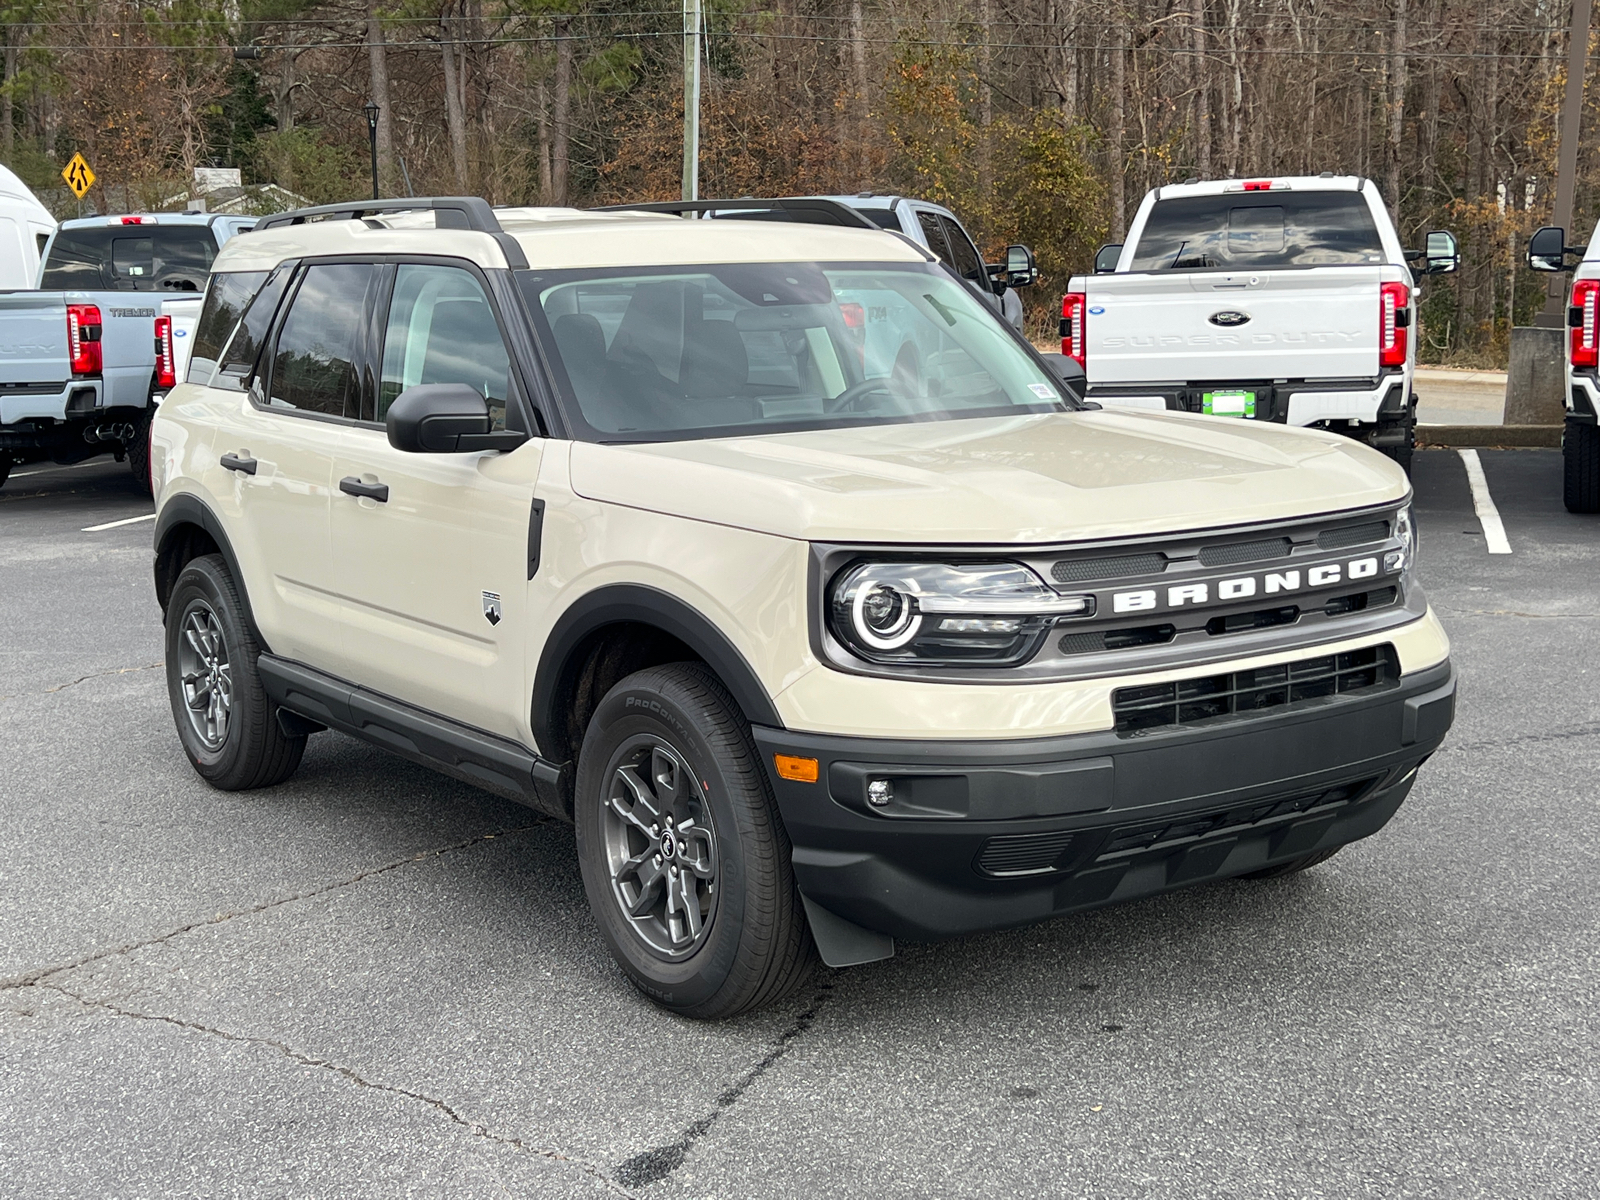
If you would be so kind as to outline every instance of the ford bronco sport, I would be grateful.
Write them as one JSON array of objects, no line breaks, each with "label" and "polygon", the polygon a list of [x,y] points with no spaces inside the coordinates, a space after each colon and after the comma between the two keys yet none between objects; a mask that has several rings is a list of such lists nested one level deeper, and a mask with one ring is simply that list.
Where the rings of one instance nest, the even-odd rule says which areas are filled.
[{"label": "ford bronco sport", "polygon": [[[1277,875],[1311,866],[1388,822],[1453,719],[1454,682],[1446,637],[1412,576],[1416,542],[1404,472],[1373,450],[1333,434],[1184,414],[1097,410],[1071,399],[1036,352],[949,270],[904,239],[873,230],[568,210],[498,209],[472,198],[373,203],[279,214],[221,249],[213,268],[189,381],[172,390],[154,425],[156,591],[166,614],[168,683],[179,739],[199,775],[223,790],[270,786],[292,775],[312,734],[337,729],[569,821],[596,924],[623,971],[658,1004],[698,1017],[726,1016],[781,998],[819,957],[834,967],[887,957],[896,945],[1027,923],[1221,877]],[[863,322],[919,323],[929,352],[915,377],[864,353]]]}]

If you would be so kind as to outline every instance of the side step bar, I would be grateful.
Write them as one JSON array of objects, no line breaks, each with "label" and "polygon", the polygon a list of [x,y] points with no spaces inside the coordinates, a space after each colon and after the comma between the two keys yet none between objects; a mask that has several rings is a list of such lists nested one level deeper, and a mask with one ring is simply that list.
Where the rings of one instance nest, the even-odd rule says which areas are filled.
[{"label": "side step bar", "polygon": [[572,821],[569,766],[544,760],[522,745],[429,712],[289,660],[262,653],[256,664],[268,696],[280,707],[311,722],[355,736],[417,763],[567,821]]}]

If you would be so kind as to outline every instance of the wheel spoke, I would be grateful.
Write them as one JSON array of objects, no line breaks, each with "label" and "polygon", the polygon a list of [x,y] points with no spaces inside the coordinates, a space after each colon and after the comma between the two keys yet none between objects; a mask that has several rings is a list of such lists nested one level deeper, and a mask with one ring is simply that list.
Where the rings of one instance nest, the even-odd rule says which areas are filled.
[{"label": "wheel spoke", "polygon": [[663,876],[658,872],[648,884],[640,887],[636,897],[628,906],[628,915],[635,918],[643,916],[655,904],[659,890],[658,886]]},{"label": "wheel spoke", "polygon": [[701,927],[701,919],[698,898],[694,893],[689,876],[680,872],[677,876],[669,876],[667,909],[669,917],[675,913],[681,922],[673,931],[673,941],[678,942],[691,942],[698,937]]},{"label": "wheel spoke", "polygon": [[190,645],[199,656],[203,660],[209,657],[209,648],[206,644],[203,632],[195,616],[192,615],[185,630],[185,636]]},{"label": "wheel spoke", "polygon": [[713,842],[709,830],[689,822],[679,827],[678,831],[681,841],[680,858],[686,868],[702,879],[709,880],[714,879]]},{"label": "wheel spoke", "polygon": [[213,689],[208,678],[201,682],[195,683],[190,687],[187,702],[189,708],[198,712],[209,705]]},{"label": "wheel spoke", "polygon": [[[634,805],[631,811],[617,807],[617,800],[613,799],[613,807],[623,816],[648,832],[648,826],[653,822],[658,821],[661,814],[659,801],[638,774],[634,767],[624,766],[616,772],[633,796]],[[638,814],[640,807],[645,811],[645,817],[641,818]]]}]

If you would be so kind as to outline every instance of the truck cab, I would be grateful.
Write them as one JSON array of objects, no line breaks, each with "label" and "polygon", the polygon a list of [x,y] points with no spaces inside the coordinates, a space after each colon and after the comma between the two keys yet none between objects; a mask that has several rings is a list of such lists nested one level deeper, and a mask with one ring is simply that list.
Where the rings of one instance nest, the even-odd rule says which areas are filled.
[{"label": "truck cab", "polygon": [[1433,232],[1426,252],[1405,251],[1375,186],[1365,178],[1328,176],[1214,181],[1156,188],[1143,198],[1125,244],[1101,248],[1095,274],[1072,278],[1062,308],[1062,352],[1084,366],[1089,398],[1106,406],[1192,412],[1321,428],[1357,437],[1408,467],[1414,438],[1415,319],[1418,275],[1455,270],[1458,260],[1452,235]]}]

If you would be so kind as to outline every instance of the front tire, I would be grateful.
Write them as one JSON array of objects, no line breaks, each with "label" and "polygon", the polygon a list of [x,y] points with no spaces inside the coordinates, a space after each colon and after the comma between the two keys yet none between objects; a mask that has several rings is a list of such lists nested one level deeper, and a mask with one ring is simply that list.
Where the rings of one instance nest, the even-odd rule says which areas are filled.
[{"label": "front tire", "polygon": [[1570,513],[1583,514],[1600,512],[1600,425],[1575,421],[1569,418],[1565,423],[1563,439],[1564,495],[1565,506]]},{"label": "front tire", "polygon": [[636,986],[662,1007],[702,1020],[724,1018],[776,1002],[804,981],[815,955],[790,863],[790,846],[744,718],[718,680],[699,663],[681,663],[642,670],[619,682],[602,700],[589,724],[580,753],[575,796],[576,842],[585,887],[597,924],[615,960]]},{"label": "front tire", "polygon": [[255,666],[260,650],[250,632],[236,586],[220,554],[197,557],[184,567],[172,589],[166,612],[166,671],[170,700],[181,743],[195,770],[212,786],[229,791],[272,786],[292,776],[302,759],[306,737],[286,735],[278,722],[276,708],[264,690]]}]

